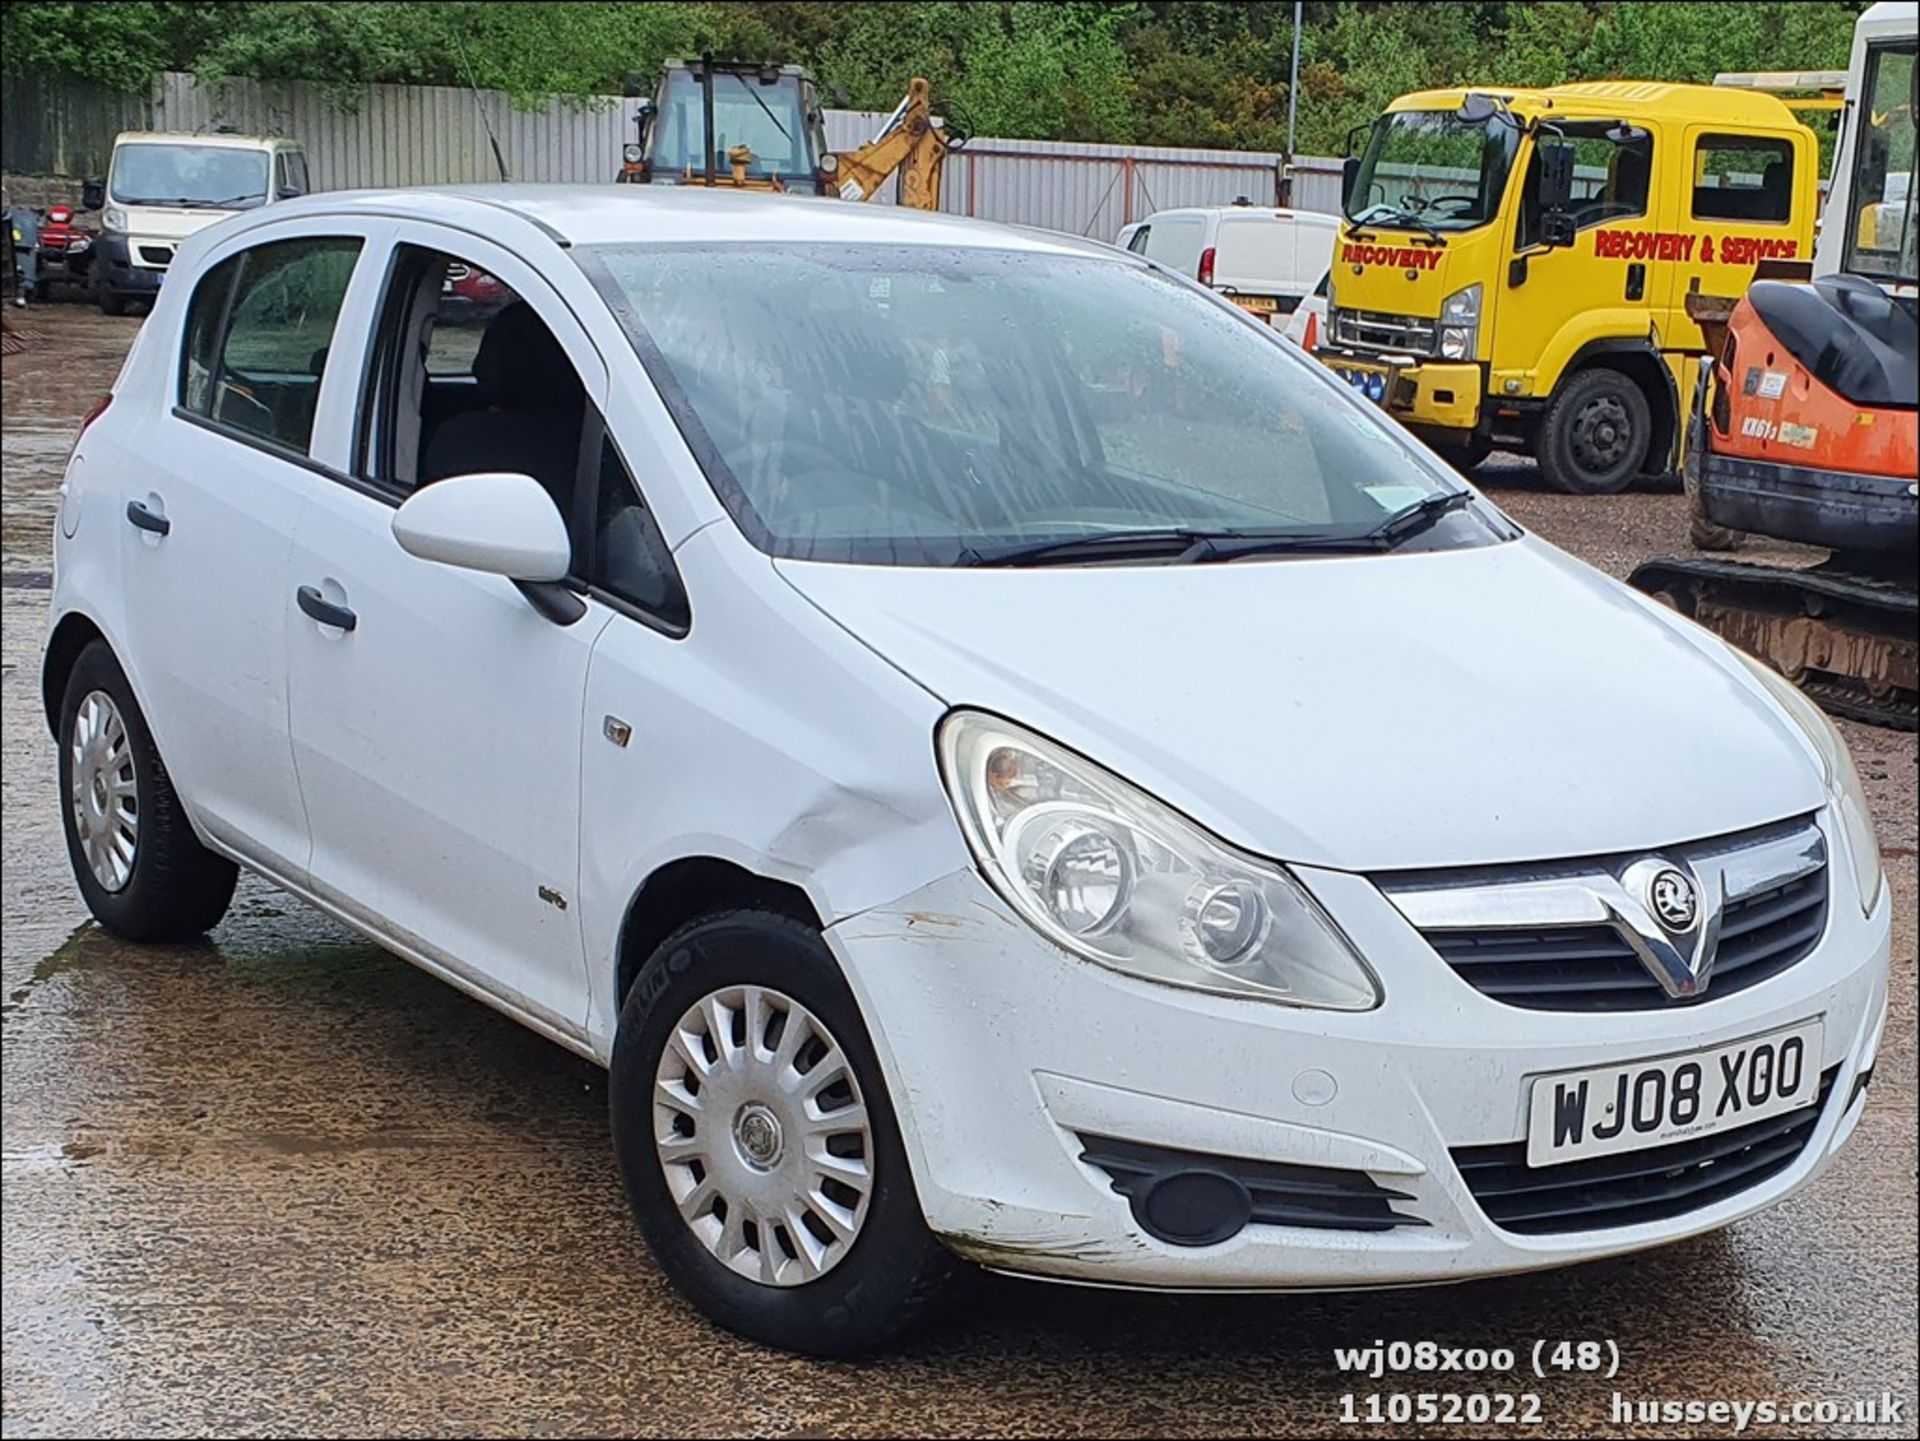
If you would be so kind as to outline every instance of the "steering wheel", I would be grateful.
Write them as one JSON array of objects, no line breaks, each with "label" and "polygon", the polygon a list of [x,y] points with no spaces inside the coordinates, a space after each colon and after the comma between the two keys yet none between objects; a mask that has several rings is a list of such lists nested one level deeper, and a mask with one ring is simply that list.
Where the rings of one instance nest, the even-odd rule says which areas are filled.
[{"label": "steering wheel", "polygon": [[1435,197],[1428,202],[1429,208],[1436,208],[1444,205],[1458,207],[1457,213],[1477,208],[1480,202],[1477,196],[1448,194]]}]

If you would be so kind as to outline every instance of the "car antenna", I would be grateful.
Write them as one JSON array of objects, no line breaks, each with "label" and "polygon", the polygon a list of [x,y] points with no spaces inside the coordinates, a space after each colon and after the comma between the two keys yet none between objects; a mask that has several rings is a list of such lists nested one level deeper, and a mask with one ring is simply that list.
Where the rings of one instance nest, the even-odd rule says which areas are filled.
[{"label": "car antenna", "polygon": [[470,93],[473,98],[477,112],[487,135],[502,183],[510,182],[510,178],[505,160],[489,118],[482,103],[472,67],[456,27],[450,32],[466,73]]}]

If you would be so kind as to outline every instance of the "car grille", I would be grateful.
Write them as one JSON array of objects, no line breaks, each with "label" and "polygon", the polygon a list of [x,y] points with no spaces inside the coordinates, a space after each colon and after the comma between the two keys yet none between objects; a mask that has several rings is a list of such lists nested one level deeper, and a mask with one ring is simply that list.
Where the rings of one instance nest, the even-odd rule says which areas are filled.
[{"label": "car grille", "polygon": [[1330,312],[1329,331],[1331,344],[1369,350],[1426,356],[1435,353],[1436,320],[1426,318],[1339,308]]},{"label": "car grille", "polygon": [[[1740,991],[1784,972],[1815,950],[1826,930],[1831,879],[1824,840],[1812,822],[1801,820],[1687,848],[1700,869],[1730,877],[1715,959],[1704,986],[1693,996],[1671,997],[1644,965],[1623,931],[1602,920],[1570,925],[1527,910],[1539,886],[1609,877],[1630,857],[1558,867],[1386,878],[1382,888],[1421,930],[1429,945],[1468,984],[1498,1002],[1536,1010],[1627,1011],[1696,1004]],[[1498,912],[1483,925],[1461,915]]]},{"label": "car grille", "polygon": [[1455,971],[1482,993],[1516,1006],[1553,1010],[1628,1010],[1687,1004],[1732,993],[1772,977],[1804,958],[1818,943],[1825,930],[1829,885],[1825,868],[1789,883],[1727,904],[1709,988],[1695,996],[1672,1002],[1621,936],[1609,926],[1553,928],[1529,931],[1493,928],[1432,933],[1427,940]]},{"label": "car grille", "polygon": [[1535,1169],[1527,1166],[1525,1141],[1454,1149],[1451,1154],[1460,1175],[1490,1221],[1503,1230],[1523,1234],[1563,1233],[1625,1226],[1672,1218],[1710,1205],[1758,1185],[1788,1168],[1800,1155],[1823,1114],[1838,1068],[1825,1071],[1816,1104],[1738,1128],[1672,1144]]},{"label": "car grille", "polygon": [[1246,1223],[1371,1232],[1428,1224],[1424,1219],[1396,1211],[1391,1202],[1411,1200],[1409,1194],[1383,1187],[1362,1171],[1208,1155],[1096,1136],[1081,1135],[1081,1159],[1109,1176],[1112,1190],[1137,1205],[1158,1181],[1199,1169],[1227,1174],[1245,1188],[1252,1206]]}]

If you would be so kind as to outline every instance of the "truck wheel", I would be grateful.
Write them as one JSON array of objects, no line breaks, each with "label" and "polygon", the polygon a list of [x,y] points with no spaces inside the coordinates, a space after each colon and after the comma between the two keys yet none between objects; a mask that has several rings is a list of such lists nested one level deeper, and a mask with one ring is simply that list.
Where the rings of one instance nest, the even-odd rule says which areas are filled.
[{"label": "truck wheel", "polygon": [[68,677],[59,712],[59,774],[65,834],[76,880],[91,913],[108,931],[134,941],[183,941],[196,937],[216,924],[228,908],[238,876],[235,864],[205,849],[195,836],[122,669],[104,642],[95,640],[80,652]]},{"label": "truck wheel", "polygon": [[1447,442],[1431,444],[1431,448],[1452,467],[1464,475],[1482,465],[1492,453],[1493,448],[1490,442],[1476,438],[1463,444]]},{"label": "truck wheel", "polygon": [[609,1098],[616,1161],[632,1208],[656,1262],[681,1292],[718,1325],[766,1344],[813,1355],[854,1355],[883,1345],[928,1313],[964,1271],[926,1227],[882,1074],[853,998],[817,930],[790,917],[749,909],[718,913],[685,925],[661,944],[632,983],[621,1010],[610,1067]]},{"label": "truck wheel", "polygon": [[1537,454],[1542,474],[1552,487],[1568,494],[1600,494],[1621,492],[1642,472],[1651,442],[1651,413],[1645,396],[1631,378],[1616,370],[1598,367],[1580,372],[1565,382],[1548,406],[1541,423]]},{"label": "truck wheel", "polygon": [[100,286],[96,291],[99,307],[103,314],[112,317],[121,317],[127,313],[127,299],[104,286]]}]

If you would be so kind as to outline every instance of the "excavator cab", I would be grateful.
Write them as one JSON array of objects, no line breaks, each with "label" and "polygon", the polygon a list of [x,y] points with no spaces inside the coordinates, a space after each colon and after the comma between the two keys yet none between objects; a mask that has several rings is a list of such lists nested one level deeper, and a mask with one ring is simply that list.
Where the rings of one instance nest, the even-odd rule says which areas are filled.
[{"label": "excavator cab", "polygon": [[665,64],[654,96],[642,99],[636,115],[636,138],[625,147],[618,182],[711,186],[779,193],[833,194],[833,159],[826,144],[823,113],[813,79],[802,67],[719,60],[706,55],[695,61],[673,60]]}]

